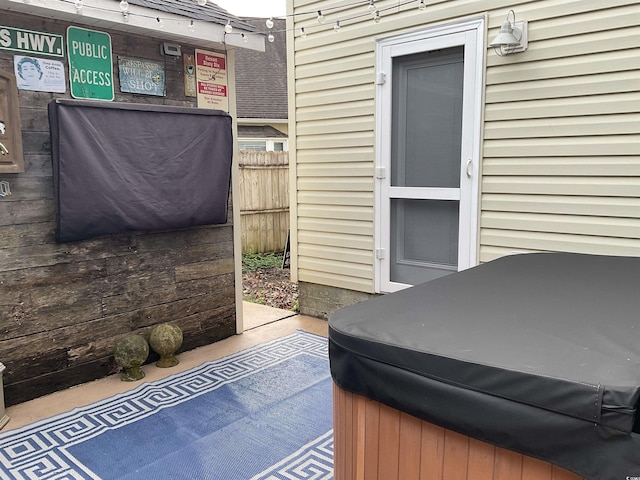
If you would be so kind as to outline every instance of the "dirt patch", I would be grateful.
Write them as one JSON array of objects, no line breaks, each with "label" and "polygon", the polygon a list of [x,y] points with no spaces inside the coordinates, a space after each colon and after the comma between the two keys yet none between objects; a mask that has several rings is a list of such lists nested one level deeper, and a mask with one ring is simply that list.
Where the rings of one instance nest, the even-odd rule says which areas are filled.
[{"label": "dirt patch", "polygon": [[247,272],[243,273],[243,294],[245,301],[249,301],[281,309],[295,311],[299,311],[298,300],[298,285],[290,281],[290,269],[275,268],[261,269],[251,272]]}]

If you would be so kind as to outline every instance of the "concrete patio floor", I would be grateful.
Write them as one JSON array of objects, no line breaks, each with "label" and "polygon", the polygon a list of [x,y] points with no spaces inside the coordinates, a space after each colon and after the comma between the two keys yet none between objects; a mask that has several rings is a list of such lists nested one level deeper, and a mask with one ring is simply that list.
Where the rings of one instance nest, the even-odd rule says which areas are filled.
[{"label": "concrete patio floor", "polygon": [[297,314],[290,311],[277,309],[244,301],[244,332],[216,343],[178,354],[180,364],[171,368],[159,368],[152,364],[144,365],[145,379],[135,382],[122,382],[118,374],[67,389],[7,408],[6,413],[10,418],[9,422],[1,431],[3,432],[83,406],[138,387],[141,382],[157,380],[189,369],[204,363],[295,332],[301,330],[327,336],[328,323],[324,320]]}]

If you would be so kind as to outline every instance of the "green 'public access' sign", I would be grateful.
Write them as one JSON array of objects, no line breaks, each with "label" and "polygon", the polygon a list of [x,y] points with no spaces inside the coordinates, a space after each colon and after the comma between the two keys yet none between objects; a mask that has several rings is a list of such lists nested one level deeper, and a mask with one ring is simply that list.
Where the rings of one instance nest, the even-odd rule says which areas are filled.
[{"label": "green 'public access' sign", "polygon": [[111,101],[114,99],[113,73],[111,39],[109,34],[77,27],[69,26],[67,30],[67,48],[69,60],[69,71],[71,94],[74,98],[91,99]]}]

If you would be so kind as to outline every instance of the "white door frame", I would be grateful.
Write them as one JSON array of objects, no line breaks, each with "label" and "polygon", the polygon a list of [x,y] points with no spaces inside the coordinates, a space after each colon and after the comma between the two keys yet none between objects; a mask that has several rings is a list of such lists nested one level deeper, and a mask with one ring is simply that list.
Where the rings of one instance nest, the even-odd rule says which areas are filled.
[{"label": "white door frame", "polygon": [[[410,285],[390,282],[389,262],[383,262],[384,258],[389,256],[389,235],[383,236],[390,218],[389,183],[381,181],[389,171],[391,154],[391,129],[392,113],[391,96],[382,90],[391,88],[392,58],[442,48],[464,45],[464,84],[463,111],[472,112],[463,119],[461,160],[466,159],[461,166],[461,193],[460,204],[470,205],[470,209],[460,210],[460,238],[468,231],[469,238],[459,242],[461,247],[458,253],[458,269],[463,270],[477,264],[479,183],[479,173],[484,82],[485,40],[485,19],[483,17],[435,27],[379,40],[376,47],[376,124],[375,147],[376,176],[375,189],[375,292],[388,293],[406,288]],[[471,179],[470,188],[462,188],[463,182],[467,182]]]}]

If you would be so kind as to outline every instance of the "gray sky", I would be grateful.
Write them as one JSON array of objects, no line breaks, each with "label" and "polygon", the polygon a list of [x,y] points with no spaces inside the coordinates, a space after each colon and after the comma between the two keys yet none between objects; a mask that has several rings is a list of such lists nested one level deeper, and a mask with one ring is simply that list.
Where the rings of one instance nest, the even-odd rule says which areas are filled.
[{"label": "gray sky", "polygon": [[271,16],[276,17],[284,17],[286,14],[286,0],[211,0],[216,4],[236,16],[264,17],[267,18]]}]

